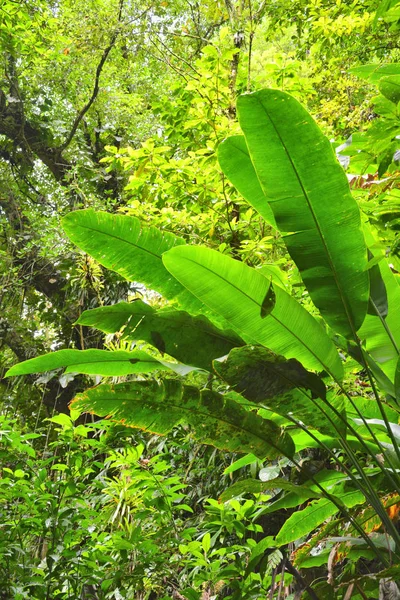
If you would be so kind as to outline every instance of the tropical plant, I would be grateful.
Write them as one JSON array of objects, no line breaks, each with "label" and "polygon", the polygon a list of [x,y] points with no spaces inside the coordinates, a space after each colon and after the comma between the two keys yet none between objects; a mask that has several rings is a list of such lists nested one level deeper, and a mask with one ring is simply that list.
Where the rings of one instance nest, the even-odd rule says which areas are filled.
[{"label": "tropical plant", "polygon": [[[274,268],[255,269],[207,247],[187,245],[175,235],[142,225],[136,218],[86,210],[72,212],[63,219],[64,228],[71,240],[105,267],[160,294],[168,304],[158,309],[143,302],[100,307],[83,313],[78,322],[112,334],[122,330],[123,339],[152,345],[154,350],[96,354],[59,352],[13,366],[7,376],[58,368],[107,376],[137,374],[122,383],[105,383],[77,395],[72,404],[73,411],[92,412],[147,431],[164,434],[180,423],[190,424],[195,438],[228,451],[247,453],[248,460],[285,458],[297,474],[293,477],[275,470],[263,480],[247,480],[226,491],[223,500],[245,493],[259,494],[272,490],[271,500],[258,515],[299,507],[254,556],[251,565],[298,540],[305,540],[290,560],[288,555],[282,559],[282,582],[285,573],[313,598],[319,593],[341,598],[361,586],[362,560],[375,560],[376,579],[370,593],[375,594],[380,579],[397,578],[396,565],[400,558],[400,535],[391,517],[400,497],[400,459],[398,421],[400,393],[400,324],[396,316],[400,303],[398,280],[375,243],[373,229],[364,222],[330,144],[306,110],[292,97],[281,91],[265,90],[239,97],[237,109],[243,135],[227,139],[219,148],[220,165],[228,178],[267,222],[279,232],[306,288],[300,302],[289,294]],[[309,568],[328,563],[329,580],[309,588],[296,568]],[[324,461],[318,466],[304,463],[304,451],[320,451]],[[352,387],[352,374],[358,370],[365,373],[364,393]],[[338,576],[333,572],[334,564],[344,564]],[[188,383],[177,377],[188,372]],[[357,568],[346,559],[359,560]],[[152,377],[144,374],[157,369]],[[270,580],[271,594],[276,585]],[[164,352],[172,358],[165,362]]]}]

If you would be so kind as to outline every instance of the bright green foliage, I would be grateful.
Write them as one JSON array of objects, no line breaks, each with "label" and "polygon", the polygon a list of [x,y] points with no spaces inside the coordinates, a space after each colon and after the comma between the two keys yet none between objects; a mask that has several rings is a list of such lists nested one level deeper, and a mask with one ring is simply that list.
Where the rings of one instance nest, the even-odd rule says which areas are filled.
[{"label": "bright green foliage", "polygon": [[219,448],[235,452],[251,452],[262,458],[274,458],[282,454],[289,456],[294,454],[294,446],[291,438],[272,422],[259,417],[227,398],[209,390],[200,391],[196,388],[182,385],[179,381],[165,379],[162,384],[155,381],[141,382],[134,382],[112,386],[105,385],[99,386],[77,396],[70,407],[74,410],[83,411],[93,411],[96,415],[111,417],[127,425],[164,435],[181,422],[191,424],[196,438],[203,443],[210,443]]},{"label": "bright green foliage", "polygon": [[[116,333],[124,326],[123,340],[144,341],[152,345],[162,353],[166,353],[178,360],[206,370],[212,370],[212,360],[228,353],[231,348],[245,344],[233,331],[224,331],[217,328],[202,315],[194,317],[183,311],[179,311],[169,307],[157,310],[140,300],[130,303],[122,302],[111,306],[85,311],[79,319],[78,323],[91,326],[107,333]],[[192,353],[193,346],[197,352]]]},{"label": "bright green foliage", "polygon": [[[323,523],[338,512],[337,508],[333,503],[326,499],[313,500],[305,509],[296,512],[289,518],[281,529],[276,538],[276,545],[285,545],[304,536],[309,532],[311,527],[313,528]],[[340,499],[343,505],[350,508],[363,503],[364,499],[363,493],[357,490],[342,492],[340,495]]]},{"label": "bright green foliage", "polygon": [[138,219],[89,210],[74,212],[64,217],[63,225],[66,232],[72,240],[83,250],[94,256],[101,264],[117,272],[130,281],[138,281],[163,294],[166,298],[171,300],[182,294],[197,307],[198,303],[184,291],[177,281],[171,277],[163,266],[161,256],[165,251],[177,245],[184,244],[184,240],[172,234],[164,233],[152,227],[143,229]]},{"label": "bright green foliage", "polygon": [[239,121],[246,138],[250,156],[267,200],[290,253],[298,268],[313,301],[329,324],[338,332],[348,337],[360,328],[366,314],[369,291],[368,277],[366,271],[366,250],[361,227],[359,209],[351,196],[345,174],[335,158],[329,143],[307,112],[295,99],[280,91],[266,90],[241,97],[238,102]]},{"label": "bright green foliage", "polygon": [[[174,276],[213,311],[218,313],[227,321],[246,339],[252,343],[259,343],[288,358],[298,358],[307,368],[324,369],[331,373],[339,380],[342,376],[342,366],[334,345],[322,328],[309,313],[288,294],[278,286],[271,284],[265,276],[241,263],[204,247],[185,246],[182,250],[176,249],[165,254],[163,258],[164,263]],[[265,315],[262,309],[265,301],[273,299]]]},{"label": "bright green foliage", "polygon": [[83,351],[75,350],[62,350],[54,352],[45,356],[34,358],[14,366],[6,373],[6,377],[49,371],[66,367],[65,373],[78,373],[95,374],[105,376],[122,376],[137,373],[144,373],[156,370],[164,370],[168,368],[154,357],[143,351],[138,350],[130,352],[119,350],[112,352],[104,350],[91,349]]},{"label": "bright green foliage", "polygon": [[[89,432],[60,414],[52,420],[68,431],[71,455],[55,458],[48,469],[62,484],[45,489],[56,501],[51,504],[51,522],[44,527],[35,506],[24,512],[20,499],[33,486],[42,512],[47,505],[34,478],[38,466],[13,465],[11,475],[21,483],[6,489],[7,534],[32,539],[26,555],[16,546],[5,582],[14,568],[25,583],[25,567],[13,557],[29,555],[37,537],[46,539],[45,563],[33,562],[36,589],[6,589],[9,597],[74,598],[92,594],[99,598],[174,597],[280,598],[287,594],[342,598],[363,567],[356,562],[360,556],[385,566],[400,560],[400,536],[388,509],[395,505],[400,491],[398,435],[398,299],[395,269],[370,239],[364,242],[359,211],[331,147],[305,109],[289,94],[268,89],[240,97],[238,111],[244,136],[222,137],[238,132],[234,102],[238,91],[277,87],[299,96],[336,135],[360,120],[361,106],[348,115],[347,104],[358,104],[350,76],[335,77],[349,65],[350,32],[378,45],[386,22],[396,29],[394,6],[376,7],[373,2],[331,6],[328,2],[271,4],[207,3],[194,14],[178,2],[147,6],[103,1],[80,16],[73,2],[60,2],[41,42],[29,29],[30,7],[24,5],[10,61],[6,55],[0,102],[5,181],[0,218],[6,221],[4,278],[8,303],[17,287],[13,320],[27,315],[27,336],[38,335],[35,352],[24,354],[19,336],[12,337],[8,323],[0,325],[6,344],[22,360],[52,348],[73,347],[16,365],[8,374],[51,371],[39,379],[57,394],[66,382],[72,382],[65,404],[93,378],[75,376],[77,372],[124,378],[124,382],[95,387],[77,396],[73,407],[123,422],[167,453],[170,466],[183,476],[157,477],[156,460],[149,466],[136,444],[122,456],[118,448],[107,463],[92,453],[79,491],[73,485],[84,451],[97,446],[96,434],[75,460],[77,431]],[[395,166],[398,74],[376,68],[381,95],[375,107],[384,124],[372,124],[368,160],[376,160],[380,177]],[[214,500],[225,488],[203,457],[227,462],[225,454],[198,445],[183,467],[171,440],[184,434],[236,455],[224,473],[234,480],[246,472],[247,482],[235,484],[221,502]],[[329,578],[338,576],[337,582],[307,585],[290,570],[292,558],[282,546],[305,536],[308,547],[299,549],[296,561],[305,568],[330,562]],[[90,256],[67,257],[65,241],[26,236],[56,225],[58,215],[85,206],[109,211],[75,210],[63,219],[67,235]],[[179,70],[175,80],[154,66],[158,60]],[[20,207],[14,168],[28,195]],[[267,53],[282,31],[282,55]],[[34,22],[51,15],[38,1]],[[47,60],[40,60],[29,47],[48,48]],[[10,2],[12,10],[0,33],[19,19]],[[372,535],[371,517],[387,543]],[[41,524],[29,538],[25,525]],[[154,346],[146,354],[132,342]],[[159,443],[146,432],[168,435]],[[334,568],[333,563],[340,554],[347,562]],[[53,94],[52,76],[63,85]],[[244,39],[232,38],[232,31],[243,31]],[[113,335],[104,340],[93,328]],[[190,499],[182,504],[186,482]],[[94,589],[83,589],[81,575]],[[164,353],[180,362],[165,363]],[[339,552],[331,554],[336,534]],[[216,163],[217,146],[224,175]],[[285,244],[294,264],[285,257]]]},{"label": "bright green foliage", "polygon": [[218,149],[218,161],[224,173],[231,182],[246,200],[263,218],[266,222],[276,228],[274,214],[268,203],[268,198],[265,194],[261,186],[249,154],[248,148],[246,144],[246,140],[244,136],[236,135],[238,136],[230,136],[221,143]]}]

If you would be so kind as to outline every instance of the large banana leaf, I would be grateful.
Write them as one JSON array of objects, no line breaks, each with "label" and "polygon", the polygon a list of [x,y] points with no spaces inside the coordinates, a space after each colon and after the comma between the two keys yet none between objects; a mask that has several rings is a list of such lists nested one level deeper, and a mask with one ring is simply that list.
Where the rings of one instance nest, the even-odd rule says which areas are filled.
[{"label": "large banana leaf", "polygon": [[57,351],[16,364],[7,371],[5,377],[50,371],[65,367],[67,373],[76,373],[93,374],[105,376],[122,376],[137,373],[143,373],[158,370],[165,370],[169,368],[155,358],[143,351],[109,351],[97,349],[80,350],[70,349],[66,349]]},{"label": "large banana leaf", "polygon": [[[218,375],[244,397],[249,400],[263,405],[283,416],[290,414],[299,421],[329,435],[344,435],[346,429],[343,402],[338,401],[334,398],[327,399],[327,391],[324,383],[316,374],[309,372],[294,358],[288,360],[271,352],[267,349],[259,346],[246,346],[233,349],[225,360],[214,360],[214,369]],[[333,403],[338,410],[332,410]]]},{"label": "large banana leaf", "polygon": [[[376,266],[380,272],[381,278],[385,287],[386,297],[386,310],[382,313],[377,303],[372,304],[375,314],[368,314],[358,334],[360,338],[364,343],[365,349],[390,380],[394,383],[394,376],[396,367],[400,352],[400,319],[399,315],[400,305],[400,280],[391,270],[385,258],[383,256]],[[378,257],[381,251],[374,248],[375,241],[372,234],[371,230],[365,226],[365,233],[367,241],[373,255]]]},{"label": "large banana leaf", "polygon": [[162,253],[175,246],[185,244],[184,240],[172,234],[161,231],[154,227],[142,227],[138,219],[128,216],[111,214],[104,212],[88,209],[72,212],[65,216],[62,221],[63,227],[69,238],[80,248],[92,256],[101,264],[131,281],[135,281],[143,284],[147,287],[160,293],[168,300],[177,300],[182,307],[194,312],[201,312],[202,304],[180,285],[168,272],[163,265],[161,258]]},{"label": "large banana leaf", "polygon": [[241,346],[245,343],[233,331],[217,329],[208,319],[201,315],[194,317],[183,311],[179,311],[169,307],[157,310],[144,302],[137,300],[131,303],[121,302],[115,305],[98,308],[86,311],[80,316],[78,323],[96,328],[107,333],[115,333],[125,326],[123,338],[130,340],[143,340],[154,346],[162,353],[166,353],[184,363],[211,371],[213,359],[226,355],[233,347]]},{"label": "large banana leaf", "polygon": [[334,330],[348,337],[361,327],[367,311],[369,292],[368,274],[366,270],[367,252],[361,228],[359,209],[350,192],[346,176],[335,156],[330,143],[304,108],[291,95],[275,90],[265,90],[242,96],[238,99],[239,121],[245,136],[250,155],[260,183],[291,256],[299,269],[304,282],[314,303]]},{"label": "large banana leaf", "polygon": [[249,204],[257,210],[267,223],[276,228],[275,218],[262,189],[252,162],[251,161],[244,136],[236,135],[228,138],[219,145],[218,152],[218,161],[223,171],[226,176]]},{"label": "large banana leaf", "polygon": [[338,380],[342,377],[343,368],[334,344],[316,321],[301,305],[278,286],[271,284],[262,274],[242,263],[220,253],[204,247],[196,246],[175,247],[163,255],[163,260],[166,267],[175,277],[212,310],[218,313],[246,339],[254,343],[258,343],[288,358],[296,358],[307,368],[328,371]]},{"label": "large banana leaf", "polygon": [[185,386],[176,380],[165,380],[160,383],[154,381],[139,381],[114,385],[103,385],[90,389],[76,397],[70,407],[82,412],[92,412],[99,416],[108,417],[122,422],[126,425],[162,435],[166,434],[179,424],[189,424],[193,429],[195,437],[201,442],[213,445],[221,449],[233,452],[253,453],[260,458],[272,459],[282,455],[291,457],[294,452],[294,445],[290,437],[271,421],[266,420],[252,412],[248,412],[240,405],[218,393],[207,390],[199,391],[196,387]]}]

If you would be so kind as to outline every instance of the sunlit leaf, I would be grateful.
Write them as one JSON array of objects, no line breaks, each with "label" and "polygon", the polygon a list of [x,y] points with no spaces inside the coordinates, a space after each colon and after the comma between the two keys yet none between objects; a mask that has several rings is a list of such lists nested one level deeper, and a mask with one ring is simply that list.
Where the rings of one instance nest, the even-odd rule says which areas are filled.
[{"label": "sunlit leaf", "polygon": [[329,324],[338,332],[350,338],[362,324],[367,310],[369,292],[369,282],[366,270],[367,254],[361,226],[360,211],[351,195],[346,175],[337,160],[329,141],[322,133],[307,111],[291,95],[275,90],[263,90],[255,93],[240,96],[238,100],[239,121],[245,136],[250,156],[262,188],[290,254],[297,266],[313,301]]}]

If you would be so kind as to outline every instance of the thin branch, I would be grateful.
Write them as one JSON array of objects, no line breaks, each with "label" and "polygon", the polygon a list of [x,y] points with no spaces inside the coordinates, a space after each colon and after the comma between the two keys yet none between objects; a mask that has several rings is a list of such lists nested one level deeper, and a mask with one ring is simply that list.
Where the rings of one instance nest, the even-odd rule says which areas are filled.
[{"label": "thin branch", "polygon": [[313,600],[319,600],[319,598],[312,588],[308,584],[304,579],[299,572],[291,563],[286,556],[285,568],[289,573],[293,575],[303,590],[307,591],[309,597]]},{"label": "thin branch", "polygon": [[186,60],[183,57],[179,56],[174,52],[163,42],[159,36],[159,35],[155,34],[159,42],[165,49],[168,52],[173,56],[180,62],[184,63],[185,64],[190,68],[200,77],[201,77],[200,73],[197,71],[195,67]]},{"label": "thin branch", "polygon": [[[78,114],[73,124],[70,132],[67,138],[60,148],[59,147],[60,152],[64,151],[69,145],[74,137],[77,130],[82,120],[96,99],[99,91],[99,82],[103,67],[110,53],[114,46],[121,31],[121,27],[117,27],[112,36],[109,44],[104,50],[101,58],[96,70],[95,81],[92,93],[90,98],[88,101]],[[121,21],[124,0],[120,0],[119,5],[118,22],[120,25]]]}]

